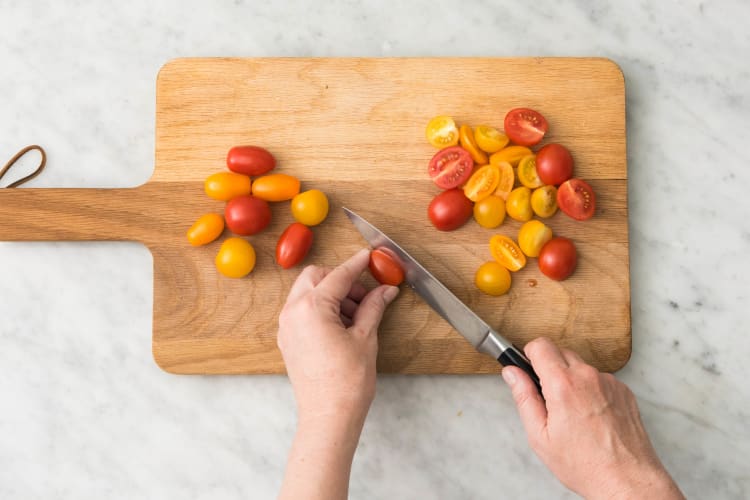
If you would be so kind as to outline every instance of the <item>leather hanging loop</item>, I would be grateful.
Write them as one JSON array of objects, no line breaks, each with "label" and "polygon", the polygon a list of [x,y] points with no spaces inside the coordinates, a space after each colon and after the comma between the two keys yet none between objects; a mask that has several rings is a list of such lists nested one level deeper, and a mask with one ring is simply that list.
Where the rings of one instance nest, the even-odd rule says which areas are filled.
[{"label": "leather hanging loop", "polygon": [[15,188],[31,180],[36,177],[42,172],[46,165],[46,154],[43,148],[38,145],[31,145],[22,149],[11,158],[0,171],[0,179],[14,166],[19,159],[32,150],[38,150],[41,154],[41,160],[38,167],[30,174],[6,186],[8,188]]}]

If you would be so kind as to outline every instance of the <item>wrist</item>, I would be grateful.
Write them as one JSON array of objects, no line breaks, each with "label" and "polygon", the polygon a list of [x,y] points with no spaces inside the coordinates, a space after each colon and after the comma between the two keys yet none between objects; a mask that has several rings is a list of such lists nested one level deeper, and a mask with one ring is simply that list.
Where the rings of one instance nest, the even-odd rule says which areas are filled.
[{"label": "wrist", "polygon": [[612,480],[594,492],[584,495],[587,500],[624,500],[634,498],[668,500],[674,500],[685,499],[677,486],[664,468],[659,464],[632,468],[628,470],[620,469],[609,476]]}]

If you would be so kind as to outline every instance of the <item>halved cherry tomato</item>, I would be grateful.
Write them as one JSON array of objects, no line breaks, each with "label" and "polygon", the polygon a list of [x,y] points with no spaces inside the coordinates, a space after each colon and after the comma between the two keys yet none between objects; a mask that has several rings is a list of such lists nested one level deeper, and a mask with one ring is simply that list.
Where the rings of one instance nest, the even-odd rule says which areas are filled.
[{"label": "halved cherry tomato", "polygon": [[557,194],[557,203],[562,211],[571,217],[577,220],[586,220],[592,217],[595,211],[596,204],[596,200],[594,192],[590,185],[581,179],[570,179],[562,184],[559,188]]},{"label": "halved cherry tomato", "polygon": [[385,248],[373,249],[370,254],[369,267],[370,273],[379,283],[394,286],[399,286],[403,281],[405,277],[403,269],[389,249]]},{"label": "halved cherry tomato", "polygon": [[547,185],[536,189],[532,192],[530,201],[533,213],[543,218],[551,217],[558,210],[557,199],[557,189],[555,186]]},{"label": "halved cherry tomato", "polygon": [[267,202],[254,196],[247,195],[234,198],[228,202],[225,208],[225,213],[226,225],[233,233],[244,236],[255,234],[263,230],[269,225],[271,218],[271,211]]},{"label": "halved cherry tomato", "polygon": [[545,118],[538,112],[528,108],[517,108],[509,111],[506,116],[504,122],[504,129],[511,141],[519,145],[526,146],[532,146],[540,142],[544,136],[548,128],[548,124]]},{"label": "halved cherry tomato", "polygon": [[463,188],[466,197],[473,201],[479,201],[489,196],[494,193],[500,180],[500,172],[497,166],[493,165],[484,165],[474,172]]},{"label": "halved cherry tomato", "polygon": [[552,232],[550,228],[538,220],[532,220],[523,224],[519,230],[518,243],[523,253],[530,257],[536,257],[540,254],[541,249],[552,237]]},{"label": "halved cherry tomato", "polygon": [[265,201],[276,202],[290,200],[300,192],[300,181],[296,177],[285,174],[271,174],[257,178],[253,183],[252,188],[252,195]]},{"label": "halved cherry tomato", "polygon": [[487,155],[480,149],[475,139],[473,130],[467,125],[462,125],[459,130],[459,141],[461,146],[468,151],[475,163],[482,165],[486,164],[488,161]]},{"label": "halved cherry tomato", "polygon": [[276,160],[270,152],[263,148],[255,146],[235,146],[229,150],[227,157],[227,166],[231,171],[250,176],[262,175],[273,169],[276,164]]},{"label": "halved cherry tomato", "polygon": [[511,271],[518,271],[526,265],[526,257],[516,243],[508,237],[503,235],[495,235],[490,240],[490,251],[494,259],[499,263]]},{"label": "halved cherry tomato", "polygon": [[432,223],[438,230],[445,231],[455,230],[461,226],[472,216],[473,204],[464,194],[462,190],[454,188],[442,192],[433,198],[428,208],[428,215]]},{"label": "halved cherry tomato", "polygon": [[480,125],[475,128],[474,137],[479,147],[484,151],[488,153],[494,153],[507,146],[509,140],[506,135],[495,128],[485,125]]},{"label": "halved cherry tomato", "polygon": [[512,279],[509,271],[502,265],[495,261],[489,261],[481,265],[478,269],[475,275],[475,283],[478,288],[485,293],[494,296],[499,296],[505,294],[510,288]]},{"label": "halved cherry tomato", "polygon": [[529,148],[524,146],[512,145],[504,148],[495,153],[490,156],[490,163],[496,165],[502,162],[507,162],[515,167],[523,157],[533,154],[533,153]]},{"label": "halved cherry tomato", "polygon": [[457,187],[466,182],[470,176],[472,172],[474,164],[470,154],[464,149],[458,146],[453,146],[441,150],[435,154],[429,162],[428,173],[437,186],[443,189],[449,189]]},{"label": "halved cherry tomato", "polygon": [[500,180],[494,194],[506,201],[514,186],[515,180],[515,172],[510,163],[503,161],[494,164],[498,167],[500,174]]},{"label": "halved cherry tomato", "polygon": [[276,248],[276,260],[279,265],[285,269],[291,268],[301,262],[305,257],[311,248],[313,241],[313,234],[312,230],[302,223],[294,222],[287,227],[278,240]]},{"label": "halved cherry tomato", "polygon": [[297,221],[309,226],[314,226],[319,224],[327,217],[329,209],[329,203],[325,194],[318,189],[313,189],[301,193],[297,195],[292,199],[291,206],[292,215]]},{"label": "halved cherry tomato", "polygon": [[573,158],[568,149],[559,144],[548,144],[541,148],[537,154],[536,163],[537,173],[544,184],[555,185],[559,185],[572,177],[573,173]]},{"label": "halved cherry tomato", "polygon": [[544,185],[537,174],[535,159],[535,155],[532,154],[525,157],[520,160],[517,171],[518,178],[522,185],[534,189]]},{"label": "halved cherry tomato", "polygon": [[554,280],[563,280],[570,276],[575,270],[577,266],[577,252],[575,246],[571,240],[563,237],[554,237],[543,246],[539,255],[539,267],[542,273]]},{"label": "halved cherry tomato", "polygon": [[191,245],[196,246],[204,245],[213,241],[219,237],[223,231],[224,227],[224,220],[221,215],[214,213],[210,213],[202,216],[191,226],[187,233],[187,238]]},{"label": "halved cherry tomato", "polygon": [[516,220],[523,222],[529,221],[534,216],[531,207],[530,202],[531,190],[527,187],[523,186],[514,189],[510,194],[506,202],[506,209],[507,215]]},{"label": "halved cherry tomato", "polygon": [[235,237],[230,237],[223,242],[215,259],[215,264],[218,271],[225,276],[232,278],[241,278],[247,275],[254,269],[256,261],[256,254],[252,245],[247,241],[241,238]]},{"label": "halved cherry tomato", "polygon": [[249,195],[251,192],[251,180],[248,176],[232,172],[219,172],[209,176],[205,181],[204,186],[205,193],[212,198],[223,201],[227,201],[237,196],[244,195]]},{"label": "halved cherry tomato", "polygon": [[444,148],[457,145],[459,138],[459,131],[453,119],[448,116],[438,116],[431,119],[428,123],[426,130],[426,137],[430,144],[438,148]]},{"label": "halved cherry tomato", "polygon": [[491,195],[475,203],[473,210],[475,220],[483,227],[492,229],[501,225],[504,220],[506,215],[505,202],[501,197],[495,195]]}]

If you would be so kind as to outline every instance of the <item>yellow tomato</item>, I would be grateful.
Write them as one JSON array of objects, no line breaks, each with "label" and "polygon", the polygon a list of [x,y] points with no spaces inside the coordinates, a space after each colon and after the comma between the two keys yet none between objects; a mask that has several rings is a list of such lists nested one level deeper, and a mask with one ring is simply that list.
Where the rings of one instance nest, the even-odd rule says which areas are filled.
[{"label": "yellow tomato", "polygon": [[516,220],[523,222],[529,221],[534,216],[531,207],[530,202],[531,190],[527,187],[523,186],[512,190],[506,202],[506,209],[507,215]]},{"label": "yellow tomato", "polygon": [[218,271],[225,276],[232,278],[242,278],[252,271],[256,262],[256,254],[253,247],[247,240],[237,237],[232,237],[225,240],[222,244],[215,260],[215,264]]},{"label": "yellow tomato", "polygon": [[517,172],[518,178],[521,184],[529,188],[534,189],[542,186],[543,184],[537,173],[535,155],[534,154],[523,157],[519,162]]},{"label": "yellow tomato", "polygon": [[473,204],[473,213],[475,220],[483,227],[492,229],[501,225],[505,218],[506,214],[505,205],[505,201],[497,195],[491,195]]},{"label": "yellow tomato", "polygon": [[515,178],[515,173],[513,167],[507,162],[500,162],[496,164],[500,172],[500,180],[494,194],[506,201],[514,186]]},{"label": "yellow tomato", "polygon": [[506,236],[500,235],[495,235],[490,240],[490,253],[497,262],[511,271],[518,271],[526,265],[526,257],[518,246],[513,240]]},{"label": "yellow tomato", "polygon": [[213,241],[219,237],[223,231],[224,227],[224,220],[221,215],[214,213],[210,213],[202,216],[191,226],[187,233],[187,238],[191,245],[196,246],[204,245]]},{"label": "yellow tomato", "polygon": [[314,226],[320,224],[327,216],[329,209],[329,203],[325,194],[318,189],[312,189],[299,194],[292,199],[291,206],[292,216],[299,222],[308,226]]},{"label": "yellow tomato", "polygon": [[479,147],[484,151],[488,153],[494,153],[507,146],[509,140],[506,135],[495,128],[485,125],[480,125],[476,127],[474,135],[476,141]]},{"label": "yellow tomato", "polygon": [[252,185],[252,195],[266,201],[274,202],[290,200],[299,193],[300,187],[300,181],[295,177],[284,174],[271,174],[256,178]]},{"label": "yellow tomato", "polygon": [[475,284],[480,290],[489,295],[498,296],[505,294],[510,289],[511,283],[511,276],[509,271],[496,261],[491,261],[483,264],[479,267],[475,275]]},{"label": "yellow tomato", "polygon": [[523,157],[533,154],[533,152],[528,148],[523,146],[514,145],[503,148],[490,156],[490,164],[497,164],[500,162],[507,162],[515,167]]},{"label": "yellow tomato", "polygon": [[538,220],[532,220],[523,224],[519,231],[518,242],[523,253],[530,257],[538,257],[542,247],[552,238],[552,232],[550,228]]},{"label": "yellow tomato", "polygon": [[533,191],[530,202],[533,211],[538,217],[547,218],[555,214],[558,208],[557,201],[557,187],[549,185],[538,188]]},{"label": "yellow tomato", "polygon": [[223,201],[228,201],[238,196],[251,194],[251,180],[248,176],[232,172],[220,172],[211,175],[205,180],[204,187],[206,194],[212,198]]},{"label": "yellow tomato", "polygon": [[479,201],[489,196],[494,193],[500,180],[500,172],[497,166],[493,165],[484,165],[476,170],[471,176],[463,188],[466,197],[475,202]]},{"label": "yellow tomato", "polygon": [[430,144],[437,148],[444,148],[457,145],[459,138],[459,131],[453,119],[448,116],[436,116],[429,121],[426,130],[426,137]]},{"label": "yellow tomato", "polygon": [[467,125],[462,125],[459,130],[459,140],[461,147],[468,151],[475,163],[481,165],[487,164],[488,160],[487,156],[478,146],[471,128]]}]

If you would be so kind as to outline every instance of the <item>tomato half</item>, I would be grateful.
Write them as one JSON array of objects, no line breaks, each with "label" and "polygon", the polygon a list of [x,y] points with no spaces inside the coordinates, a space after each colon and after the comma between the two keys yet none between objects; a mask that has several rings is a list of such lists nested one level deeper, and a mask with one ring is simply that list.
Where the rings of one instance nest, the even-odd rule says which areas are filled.
[{"label": "tomato half", "polygon": [[311,229],[302,223],[294,222],[287,227],[278,240],[276,248],[276,260],[279,265],[285,269],[291,268],[301,262],[305,257],[311,248],[313,241],[313,233]]},{"label": "tomato half", "polygon": [[512,190],[506,202],[506,209],[507,215],[516,220],[523,222],[529,221],[534,216],[531,208],[530,201],[531,192],[528,187],[522,186]]},{"label": "tomato half", "polygon": [[500,172],[497,166],[493,165],[484,165],[475,171],[466,183],[463,190],[467,198],[474,202],[479,201],[489,196],[494,193],[500,180]]},{"label": "tomato half", "polygon": [[491,195],[474,204],[473,213],[475,219],[480,226],[491,229],[497,227],[503,223],[506,215],[505,202],[501,197],[495,195]]},{"label": "tomato half", "polygon": [[204,245],[213,241],[219,237],[223,231],[224,227],[224,220],[221,215],[214,213],[210,213],[202,216],[191,226],[187,233],[187,238],[191,245],[196,246]]},{"label": "tomato half", "polygon": [[235,146],[229,150],[226,161],[228,167],[231,171],[250,176],[262,175],[273,169],[276,165],[276,161],[272,154],[264,148],[256,146]]},{"label": "tomato half", "polygon": [[513,167],[517,166],[521,159],[534,153],[529,148],[524,146],[513,145],[504,148],[495,153],[490,156],[490,163],[496,165],[502,162],[509,162]]},{"label": "tomato half", "polygon": [[503,235],[495,235],[490,240],[490,250],[491,254],[496,261],[511,271],[518,271],[526,265],[526,257],[516,243],[508,237]]},{"label": "tomato half", "polygon": [[494,164],[498,167],[500,174],[500,180],[494,194],[506,201],[515,184],[515,172],[510,163],[503,161]]},{"label": "tomato half", "polygon": [[536,161],[536,169],[540,179],[544,184],[553,185],[559,185],[572,177],[573,173],[573,159],[569,150],[562,145],[553,143],[543,146],[537,154]]},{"label": "tomato half", "polygon": [[548,185],[536,189],[532,192],[530,201],[532,210],[538,217],[547,218],[555,214],[558,208],[557,201],[557,189],[555,186]]},{"label": "tomato half", "polygon": [[435,147],[440,148],[444,148],[457,145],[459,138],[459,131],[453,119],[448,116],[438,116],[431,119],[428,123],[426,130],[426,137],[429,143]]},{"label": "tomato half", "polygon": [[506,135],[495,128],[485,125],[480,125],[475,128],[474,137],[479,147],[484,151],[488,153],[494,153],[507,146],[509,140]]},{"label": "tomato half", "polygon": [[319,224],[327,217],[329,209],[329,203],[325,194],[318,189],[313,189],[301,193],[297,195],[292,199],[291,206],[292,216],[299,222],[308,226],[314,226]]},{"label": "tomato half", "polygon": [[538,220],[532,220],[523,224],[519,230],[518,241],[519,246],[525,255],[532,257],[536,257],[540,254],[541,249],[552,237],[552,232],[550,228]]},{"label": "tomato half", "polygon": [[548,124],[545,118],[541,114],[534,110],[527,108],[517,108],[509,111],[506,115],[504,122],[504,128],[505,132],[512,142],[519,145],[526,146],[531,146],[540,142],[548,129]]},{"label": "tomato half", "polygon": [[267,202],[254,196],[247,195],[234,198],[228,202],[225,208],[225,218],[227,227],[234,233],[243,236],[255,234],[261,231],[267,227],[271,220],[271,211]]},{"label": "tomato half", "polygon": [[577,252],[575,246],[571,240],[563,237],[554,237],[543,246],[539,255],[539,267],[542,273],[554,280],[563,280],[570,276],[575,270],[577,266]]},{"label": "tomato half", "polygon": [[223,201],[227,201],[237,196],[244,195],[249,195],[251,192],[251,180],[248,176],[232,172],[219,172],[209,176],[204,183],[204,189],[206,194],[211,198]]},{"label": "tomato half", "polygon": [[232,237],[227,239],[223,242],[215,259],[215,264],[218,271],[225,276],[232,278],[241,278],[247,275],[254,269],[256,261],[256,254],[252,245],[247,241],[241,238],[236,237]]},{"label": "tomato half", "polygon": [[462,190],[455,188],[444,191],[433,198],[428,207],[428,215],[431,222],[438,230],[445,231],[449,231],[454,230],[460,227],[471,217],[473,209],[473,204],[464,194]]},{"label": "tomato half", "polygon": [[486,164],[488,162],[488,158],[484,151],[480,149],[475,139],[473,130],[467,125],[462,125],[459,130],[459,143],[464,149],[468,151],[475,163],[482,165]]},{"label": "tomato half", "polygon": [[522,185],[534,189],[542,186],[543,183],[537,174],[536,168],[535,155],[531,154],[521,159],[518,166],[517,173],[518,178]]},{"label": "tomato half", "polygon": [[437,152],[432,158],[429,163],[428,172],[433,181],[436,185],[442,189],[449,189],[457,187],[466,182],[471,175],[474,163],[469,153],[464,149],[458,146],[443,149]]},{"label": "tomato half", "polygon": [[580,179],[570,179],[562,184],[559,188],[557,194],[557,203],[562,211],[571,217],[577,220],[586,220],[592,217],[595,211],[596,205],[596,198],[593,190],[589,184]]},{"label": "tomato half", "polygon": [[385,248],[379,248],[371,251],[370,255],[369,266],[370,273],[379,283],[394,286],[398,286],[403,282],[405,277],[403,269],[396,258],[391,253],[389,249]]},{"label": "tomato half", "polygon": [[296,177],[285,174],[272,174],[256,178],[252,186],[252,195],[266,201],[275,202],[290,200],[300,192],[300,181]]},{"label": "tomato half", "polygon": [[504,266],[495,261],[491,261],[483,264],[479,267],[475,275],[475,283],[478,288],[485,293],[494,296],[499,296],[505,294],[510,288],[512,280],[510,273]]}]

